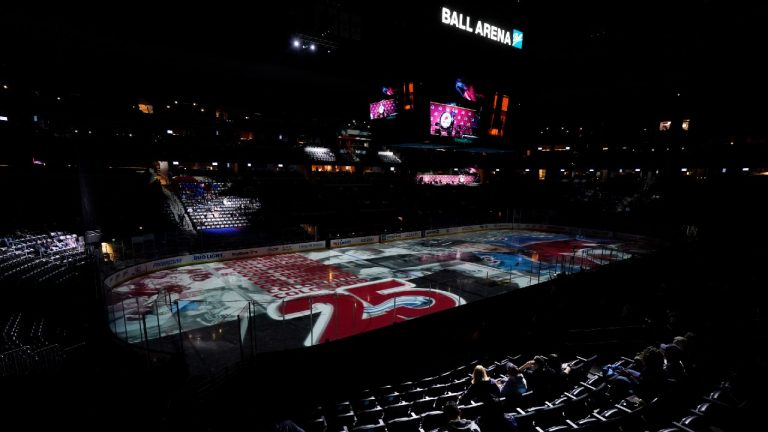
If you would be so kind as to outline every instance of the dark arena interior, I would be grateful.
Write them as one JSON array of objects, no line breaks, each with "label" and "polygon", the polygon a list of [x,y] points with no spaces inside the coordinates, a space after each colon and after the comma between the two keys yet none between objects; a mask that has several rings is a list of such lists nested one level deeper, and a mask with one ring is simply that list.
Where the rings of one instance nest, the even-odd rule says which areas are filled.
[{"label": "dark arena interior", "polygon": [[766,429],[766,304],[759,270],[766,261],[765,197],[768,192],[768,88],[761,65],[768,6],[718,0],[619,4],[519,0],[511,2],[388,2],[376,5],[342,0],[300,0],[283,5],[186,5],[184,10],[158,10],[143,6],[101,14],[73,6],[8,8],[0,20],[0,179],[4,202],[0,217],[0,414],[1,426],[192,431],[518,431],[729,432]]}]

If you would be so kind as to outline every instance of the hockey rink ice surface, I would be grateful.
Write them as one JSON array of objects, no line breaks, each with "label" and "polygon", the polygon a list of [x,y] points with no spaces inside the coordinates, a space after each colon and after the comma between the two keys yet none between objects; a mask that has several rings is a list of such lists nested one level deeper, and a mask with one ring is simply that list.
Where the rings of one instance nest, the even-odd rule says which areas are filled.
[{"label": "hockey rink ice surface", "polygon": [[525,230],[498,230],[457,234],[333,249],[259,257],[193,265],[160,271],[135,278],[114,288],[108,300],[111,326],[117,336],[133,343],[184,334],[204,333],[206,338],[226,337],[257,342],[262,350],[269,346],[275,349],[305,346],[337,339],[422,316],[546,281],[561,272],[579,272],[651,251],[653,247],[648,243]]}]

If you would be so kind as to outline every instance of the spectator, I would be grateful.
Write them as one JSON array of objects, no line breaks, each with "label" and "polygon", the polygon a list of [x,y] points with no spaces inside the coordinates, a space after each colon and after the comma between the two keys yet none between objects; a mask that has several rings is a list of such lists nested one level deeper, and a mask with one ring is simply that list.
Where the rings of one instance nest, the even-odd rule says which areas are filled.
[{"label": "spectator", "polygon": [[683,336],[675,336],[672,343],[680,348],[682,352],[682,361],[689,375],[695,374],[697,360],[696,345],[696,333],[688,332]]},{"label": "spectator", "polygon": [[492,398],[486,402],[483,407],[483,412],[479,420],[479,425],[484,432],[513,432],[517,430],[517,423],[515,417],[511,414],[506,414],[504,411],[502,401],[496,398]]},{"label": "spectator", "polygon": [[481,402],[485,402],[493,397],[499,398],[500,394],[500,390],[498,385],[495,380],[491,379],[488,375],[486,369],[481,365],[477,365],[474,369],[470,386],[460,398],[460,403],[465,404],[470,401]]},{"label": "spectator", "polygon": [[568,378],[567,373],[558,355],[553,353],[547,357],[547,365],[553,371],[550,392],[552,396],[559,395],[567,390],[568,382]]},{"label": "spectator", "polygon": [[664,357],[661,350],[653,346],[649,346],[636,356],[632,365],[626,368],[606,368],[609,385],[608,396],[616,402],[632,394],[636,395],[642,399],[648,401],[658,396],[663,387],[665,379],[664,372]]},{"label": "spectator", "polygon": [[456,431],[464,431],[481,432],[481,430],[477,424],[472,421],[461,418],[461,411],[454,401],[448,401],[443,408],[443,411],[447,419],[447,423],[446,430],[451,432]]},{"label": "spectator", "polygon": [[662,344],[660,347],[664,357],[664,374],[667,379],[672,379],[681,384],[685,379],[687,375],[683,360],[683,352],[678,345],[673,343],[671,344]]},{"label": "spectator", "polygon": [[506,363],[507,377],[500,391],[500,394],[508,399],[513,398],[518,398],[527,391],[527,383],[524,376],[523,376],[518,367],[511,362]]},{"label": "spectator", "polygon": [[533,391],[538,400],[543,401],[548,400],[552,395],[553,384],[555,372],[547,364],[548,360],[545,356],[537,355],[534,359],[527,362],[519,368],[526,380],[529,390]]}]

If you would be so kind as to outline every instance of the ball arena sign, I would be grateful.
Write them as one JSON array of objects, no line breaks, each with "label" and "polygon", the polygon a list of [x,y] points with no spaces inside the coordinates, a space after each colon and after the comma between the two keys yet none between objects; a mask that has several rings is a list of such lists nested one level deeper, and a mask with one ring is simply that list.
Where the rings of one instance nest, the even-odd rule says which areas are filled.
[{"label": "ball arena sign", "polygon": [[522,50],[523,32],[515,29],[509,31],[481,21],[482,20],[473,21],[471,17],[451,10],[442,6],[442,22],[466,31]]}]

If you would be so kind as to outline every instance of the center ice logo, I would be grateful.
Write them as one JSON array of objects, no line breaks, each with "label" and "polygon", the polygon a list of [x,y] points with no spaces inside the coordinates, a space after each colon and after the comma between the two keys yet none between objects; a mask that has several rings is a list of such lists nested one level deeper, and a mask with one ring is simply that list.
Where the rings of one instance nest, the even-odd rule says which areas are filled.
[{"label": "center ice logo", "polygon": [[309,315],[313,316],[313,325],[304,342],[305,347],[325,341],[338,339],[458,306],[466,303],[462,298],[449,292],[419,288],[409,282],[396,279],[386,279],[340,288],[335,291],[324,291],[288,298],[283,301],[270,304],[267,310],[268,315],[275,320],[293,319]]}]

